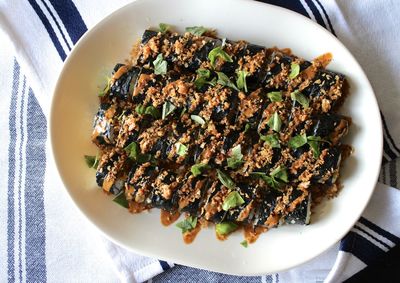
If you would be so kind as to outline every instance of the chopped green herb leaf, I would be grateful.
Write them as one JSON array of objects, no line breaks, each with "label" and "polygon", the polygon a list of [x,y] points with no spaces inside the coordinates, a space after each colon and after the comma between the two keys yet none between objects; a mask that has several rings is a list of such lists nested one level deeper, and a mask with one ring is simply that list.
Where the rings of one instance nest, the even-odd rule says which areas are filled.
[{"label": "chopped green herb leaf", "polygon": [[218,57],[222,59],[227,62],[233,62],[233,61],[230,55],[229,55],[223,50],[221,46],[218,46],[210,51],[208,55],[208,59],[209,59],[212,66],[215,67],[215,62]]},{"label": "chopped green herb leaf", "polygon": [[168,101],[163,104],[162,113],[162,119],[164,119],[173,112],[176,108],[176,106],[175,105]]},{"label": "chopped green herb leaf", "polygon": [[197,72],[197,77],[194,83],[194,84],[198,89],[203,87],[206,84],[210,84],[208,85],[215,86],[216,84],[216,78],[213,78],[210,82],[208,79],[210,78],[211,74],[210,70],[204,69],[199,69],[195,72]]},{"label": "chopped green herb leaf", "polygon": [[221,72],[216,72],[218,76],[218,78],[217,83],[224,86],[229,87],[238,91],[238,89],[234,83],[232,83],[228,76]]},{"label": "chopped green herb leaf", "polygon": [[190,116],[193,121],[201,125],[204,125],[206,123],[204,119],[201,117],[197,115],[192,115]]},{"label": "chopped green herb leaf", "polygon": [[123,149],[128,153],[128,157],[134,160],[139,163],[142,163],[149,162],[152,158],[151,154],[142,154],[140,153],[140,149],[137,143],[136,142],[132,142],[127,146]]},{"label": "chopped green herb leaf", "polygon": [[246,93],[248,90],[247,88],[246,77],[249,73],[243,70],[238,70],[237,73],[237,79],[236,83],[239,90],[244,90]]},{"label": "chopped green herb leaf", "polygon": [[84,155],[85,162],[89,168],[93,168],[97,169],[98,163],[99,165],[98,155],[94,156],[86,155]]},{"label": "chopped green herb leaf", "polygon": [[176,148],[176,151],[179,156],[184,156],[186,155],[188,150],[187,146],[185,146],[185,145],[178,142],[178,143],[175,144]]},{"label": "chopped green herb leaf", "polygon": [[267,175],[266,173],[262,172],[252,172],[251,175],[255,177],[261,178],[263,180],[271,187],[275,189],[279,188],[282,185],[276,179]]},{"label": "chopped green herb leaf", "polygon": [[309,106],[309,99],[302,94],[302,93],[297,90],[295,90],[295,91],[291,93],[291,99],[296,102],[297,102],[303,106],[303,108],[307,109]]},{"label": "chopped green herb leaf", "polygon": [[311,148],[312,149],[314,158],[318,158],[320,154],[320,150],[319,143],[316,141],[312,140],[308,140],[308,143]]},{"label": "chopped green herb leaf", "polygon": [[280,148],[279,138],[278,138],[277,134],[270,134],[268,135],[262,135],[261,134],[260,139],[266,142],[270,147],[275,148]]},{"label": "chopped green herb leaf", "polygon": [[227,235],[231,233],[237,229],[238,227],[238,225],[232,222],[223,222],[216,224],[216,233],[220,235]]},{"label": "chopped green herb leaf", "polygon": [[167,62],[163,59],[163,55],[161,53],[157,56],[156,60],[153,61],[154,69],[154,73],[157,75],[161,74],[162,75],[167,73]]},{"label": "chopped green herb leaf", "polygon": [[207,79],[209,78],[211,74],[210,70],[204,69],[197,69],[196,72],[199,75],[197,76],[203,77]]},{"label": "chopped green herb leaf", "polygon": [[307,139],[309,141],[307,141],[311,149],[312,149],[314,158],[318,158],[320,154],[320,143],[323,142],[330,143],[329,141],[325,140],[318,136],[308,136]]},{"label": "chopped green herb leaf", "polygon": [[295,79],[293,78],[297,77],[300,72],[300,65],[296,63],[291,63],[291,71],[289,75],[290,80],[291,79]]},{"label": "chopped green herb leaf", "polygon": [[222,209],[225,211],[227,211],[231,208],[233,208],[241,205],[245,203],[245,202],[241,196],[237,191],[231,191],[225,199],[222,205]]},{"label": "chopped green herb leaf", "polygon": [[170,25],[164,23],[160,23],[159,25],[159,29],[161,33],[165,33],[166,32],[170,29]]},{"label": "chopped green herb leaf", "polygon": [[161,116],[159,110],[153,106],[149,106],[145,108],[144,114],[147,114],[152,116],[156,119],[157,119]]},{"label": "chopped green herb leaf", "polygon": [[282,92],[280,91],[272,91],[274,92],[269,92],[267,95],[269,99],[273,102],[282,102]]},{"label": "chopped green herb leaf", "polygon": [[279,166],[271,172],[270,175],[273,178],[277,178],[287,183],[288,181],[288,176],[287,169],[285,167]]},{"label": "chopped green herb leaf", "polygon": [[281,128],[282,122],[277,112],[275,112],[268,121],[267,124],[270,128],[272,128],[275,132],[279,132]]},{"label": "chopped green herb leaf", "polygon": [[110,77],[106,77],[107,81],[105,86],[102,91],[98,94],[99,97],[103,97],[104,96],[108,93],[109,93],[111,86],[111,79]]},{"label": "chopped green herb leaf", "polygon": [[137,158],[136,159],[137,162],[140,163],[144,163],[152,161],[152,155],[150,154],[139,154]]},{"label": "chopped green herb leaf", "polygon": [[294,149],[296,149],[306,144],[307,142],[307,138],[306,134],[300,134],[302,135],[298,135],[291,138],[288,143],[288,146]]},{"label": "chopped green herb leaf", "polygon": [[181,117],[187,112],[187,108],[185,107],[184,106],[181,112],[180,117]]},{"label": "chopped green herb leaf", "polygon": [[144,105],[140,105],[140,104],[136,106],[135,110],[139,115],[143,115],[145,113],[146,107]]},{"label": "chopped green herb leaf", "polygon": [[247,248],[248,247],[248,243],[247,240],[245,240],[240,243],[243,247]]},{"label": "chopped green herb leaf", "polygon": [[251,127],[251,126],[248,122],[245,126],[244,133],[246,133]]},{"label": "chopped green herb leaf", "polygon": [[217,176],[221,183],[226,187],[231,190],[235,189],[236,185],[229,175],[225,174],[225,173],[218,169],[217,170]]},{"label": "chopped green herb leaf", "polygon": [[204,33],[208,31],[208,29],[202,26],[194,26],[192,27],[186,27],[186,32],[188,32],[194,35],[199,36],[203,35]]},{"label": "chopped green herb leaf", "polygon": [[197,217],[189,216],[184,220],[176,224],[176,227],[180,228],[182,232],[182,234],[192,230],[195,228],[196,228],[197,222]]},{"label": "chopped green herb leaf", "polygon": [[136,142],[132,142],[127,146],[123,149],[129,154],[129,158],[136,159],[140,153],[139,147]]},{"label": "chopped green herb leaf", "polygon": [[195,177],[202,174],[203,171],[206,170],[210,169],[210,166],[208,164],[200,163],[198,164],[196,164],[191,167],[191,171],[192,173]]},{"label": "chopped green herb leaf", "polygon": [[227,158],[227,163],[229,168],[235,169],[239,167],[243,162],[242,159],[243,159],[243,155],[241,152],[241,146],[240,144],[232,148],[231,154],[229,158]]},{"label": "chopped green herb leaf", "polygon": [[195,85],[197,89],[201,89],[204,85],[209,84],[207,85],[215,86],[217,83],[217,81],[215,77],[211,80],[209,81],[203,77],[199,77],[194,81],[194,85]]},{"label": "chopped green herb leaf", "polygon": [[124,191],[123,191],[113,199],[113,201],[125,208],[129,208],[129,203],[127,199],[126,198]]}]

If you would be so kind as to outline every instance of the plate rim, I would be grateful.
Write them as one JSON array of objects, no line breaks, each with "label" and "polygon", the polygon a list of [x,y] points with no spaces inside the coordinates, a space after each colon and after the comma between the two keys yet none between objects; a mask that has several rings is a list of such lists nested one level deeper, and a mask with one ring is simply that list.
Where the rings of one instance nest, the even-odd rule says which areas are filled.
[{"label": "plate rim", "polygon": [[[64,191],[65,191],[75,207],[84,218],[99,232],[106,238],[119,246],[132,252],[139,253],[145,256],[151,257],[171,262],[171,258],[166,257],[149,252],[142,249],[136,249],[115,238],[108,234],[85,213],[78,204],[67,185],[64,177],[61,173],[59,163],[63,161],[57,159],[54,141],[54,123],[54,118],[56,114],[54,110],[60,87],[61,81],[71,61],[80,47],[90,36],[95,30],[99,29],[110,19],[125,9],[146,3],[148,5],[153,5],[157,2],[162,2],[163,0],[137,0],[126,4],[117,9],[101,19],[89,29],[85,33],[77,42],[72,49],[63,63],[62,69],[53,88],[50,109],[48,133],[51,146],[51,153],[49,157],[55,166],[59,177],[62,182]],[[381,118],[379,114],[379,107],[375,93],[371,84],[363,69],[354,56],[341,41],[326,29],[307,17],[296,12],[282,7],[262,2],[247,0],[225,0],[229,2],[248,4],[263,7],[267,7],[280,13],[285,13],[291,17],[296,17],[318,29],[325,33],[338,43],[343,50],[347,51],[361,71],[364,80],[367,84],[366,86],[374,96],[372,96],[374,103],[373,108],[378,115],[375,116],[379,119],[378,127],[379,143],[376,148],[379,152],[380,157],[383,153],[383,131]],[[338,234],[337,240],[325,249],[324,249],[310,257],[306,258],[295,265],[284,268],[268,271],[268,273],[273,273],[280,272],[294,268],[314,259],[326,251],[334,245],[347,234],[363,213],[371,198],[376,186],[378,179],[381,165],[380,161],[376,168],[375,176],[370,178],[374,181],[366,202],[362,205],[363,209],[358,213],[355,222],[342,233]],[[264,275],[265,272],[248,273],[241,271],[226,272],[218,269],[207,267],[207,270],[233,275],[243,275],[247,276],[252,275]],[[173,259],[174,263],[182,264],[188,266],[204,269],[205,267],[200,265],[179,261],[179,259]],[[200,0],[195,1],[202,2]]]}]

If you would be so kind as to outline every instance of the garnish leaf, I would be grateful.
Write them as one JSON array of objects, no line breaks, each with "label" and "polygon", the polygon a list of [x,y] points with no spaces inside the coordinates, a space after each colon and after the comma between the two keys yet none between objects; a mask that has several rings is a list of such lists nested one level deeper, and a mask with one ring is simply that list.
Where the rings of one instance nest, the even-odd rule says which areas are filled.
[{"label": "garnish leaf", "polygon": [[144,114],[148,114],[152,116],[156,119],[160,118],[161,115],[160,114],[159,110],[153,106],[149,106],[145,108]]},{"label": "garnish leaf", "polygon": [[166,32],[170,29],[170,25],[164,23],[160,23],[159,25],[159,29],[161,33],[165,33]]},{"label": "garnish leaf", "polygon": [[308,143],[313,152],[313,154],[314,158],[318,158],[320,154],[320,150],[319,143],[316,141],[312,140],[308,140]]},{"label": "garnish leaf", "polygon": [[207,170],[211,168],[208,164],[202,163],[198,163],[200,164],[196,164],[191,167],[191,171],[192,173],[195,177],[199,175],[201,175],[204,170]]},{"label": "garnish leaf", "polygon": [[238,227],[238,225],[232,222],[223,222],[216,224],[216,233],[220,235],[227,235],[231,233],[237,229]]},{"label": "garnish leaf", "polygon": [[295,91],[291,93],[291,99],[296,102],[297,102],[303,106],[303,108],[307,109],[309,106],[309,99],[299,91],[297,90],[295,90]]},{"label": "garnish leaf", "polygon": [[154,73],[157,75],[161,74],[162,75],[167,73],[167,62],[163,59],[163,55],[160,53],[153,62],[154,68]]},{"label": "garnish leaf", "polygon": [[250,123],[246,123],[244,131],[245,134],[251,127],[251,124]]},{"label": "garnish leaf", "polygon": [[280,91],[272,91],[274,92],[269,92],[267,95],[269,99],[273,102],[282,102],[282,92]]},{"label": "garnish leaf", "polygon": [[197,36],[201,36],[202,35],[206,32],[208,31],[208,29],[202,26],[195,26],[191,27],[186,27],[185,31]]},{"label": "garnish leaf", "polygon": [[218,169],[217,170],[217,176],[221,183],[226,187],[231,190],[235,189],[236,185],[229,175],[225,174],[225,173]]},{"label": "garnish leaf", "polygon": [[184,220],[176,224],[176,227],[180,228],[182,232],[182,234],[192,230],[196,228],[197,222],[197,217],[189,216]]},{"label": "garnish leaf", "polygon": [[163,104],[162,113],[162,119],[164,119],[176,109],[176,106],[170,102],[168,101],[167,101]]},{"label": "garnish leaf", "polygon": [[279,166],[270,173],[270,176],[263,172],[252,172],[251,175],[262,179],[271,187],[275,189],[279,189],[283,184],[280,182],[282,181],[286,183],[288,182],[288,175],[287,170],[285,167]]},{"label": "garnish leaf", "polygon": [[273,178],[277,178],[287,183],[288,181],[288,175],[287,170],[286,168],[282,166],[279,166],[271,172],[270,175]]},{"label": "garnish leaf", "polygon": [[187,108],[185,107],[184,106],[181,112],[180,117],[181,117],[187,112]]},{"label": "garnish leaf", "polygon": [[123,149],[128,153],[129,158],[135,159],[135,161],[140,153],[139,147],[136,142],[132,142],[127,146]]},{"label": "garnish leaf", "polygon": [[176,148],[176,153],[180,156],[184,156],[186,155],[188,150],[187,146],[185,146],[185,145],[178,142],[178,143],[175,144]]},{"label": "garnish leaf", "polygon": [[99,165],[98,155],[94,156],[86,155],[84,155],[85,162],[89,168],[93,168],[97,169],[98,163]]},{"label": "garnish leaf", "polygon": [[245,240],[240,243],[243,247],[247,248],[248,247],[248,243],[247,240]]},{"label": "garnish leaf", "polygon": [[132,142],[127,146],[123,149],[128,153],[128,157],[134,160],[139,163],[143,163],[148,162],[150,161],[152,157],[151,154],[142,154],[140,153],[140,149],[137,143],[136,142]]},{"label": "garnish leaf", "polygon": [[125,208],[129,208],[129,203],[127,199],[126,198],[124,191],[123,191],[113,199],[113,201]]},{"label": "garnish leaf", "polygon": [[233,208],[241,205],[245,203],[245,202],[241,196],[237,191],[231,191],[225,199],[222,205],[222,209],[225,211],[227,211],[231,208]]},{"label": "garnish leaf", "polygon": [[197,77],[194,83],[194,84],[198,89],[202,88],[205,84],[210,84],[208,85],[215,86],[216,84],[216,78],[213,78],[210,82],[209,79],[211,75],[211,74],[210,70],[204,69],[199,69],[195,72],[197,72]]},{"label": "garnish leaf", "polygon": [[235,169],[240,166],[243,163],[242,158],[243,160],[243,155],[241,152],[241,146],[240,144],[232,148],[231,155],[228,159],[227,157],[227,163],[229,168]]},{"label": "garnish leaf", "polygon": [[267,135],[262,135],[261,134],[260,139],[264,141],[272,148],[280,148],[279,138],[278,138],[277,134],[271,134]]},{"label": "garnish leaf", "polygon": [[306,144],[307,142],[307,138],[306,134],[300,134],[302,135],[298,135],[291,138],[288,143],[288,146],[294,149],[296,149]]},{"label": "garnish leaf", "polygon": [[307,138],[307,142],[312,150],[314,158],[318,158],[320,154],[320,143],[323,142],[330,143],[329,141],[325,140],[318,136],[308,136]]},{"label": "garnish leaf", "polygon": [[275,112],[268,121],[267,124],[270,128],[272,128],[275,132],[279,132],[281,128],[282,122],[277,112]]},{"label": "garnish leaf", "polygon": [[267,175],[266,173],[262,172],[252,172],[251,175],[262,179],[263,180],[271,187],[275,189],[277,189],[282,185],[276,179]]},{"label": "garnish leaf", "polygon": [[200,116],[196,115],[191,115],[190,118],[195,122],[201,125],[204,125],[206,123],[204,119]]},{"label": "garnish leaf", "polygon": [[247,77],[249,73],[243,70],[238,70],[237,73],[237,79],[236,83],[239,90],[244,90],[246,92],[248,91],[247,87],[246,78]]},{"label": "garnish leaf", "polygon": [[104,96],[110,91],[111,85],[111,79],[110,77],[106,77],[107,81],[105,86],[102,91],[98,94],[99,97],[103,97]]},{"label": "garnish leaf", "polygon": [[196,72],[200,77],[205,77],[203,78],[208,79],[211,75],[211,74],[210,70],[204,69],[197,69]]},{"label": "garnish leaf", "polygon": [[209,59],[212,66],[215,67],[215,62],[218,57],[222,59],[227,62],[233,62],[233,61],[230,55],[229,55],[223,50],[221,46],[218,46],[210,51],[208,55],[208,59]]},{"label": "garnish leaf", "polygon": [[143,105],[137,105],[135,109],[135,110],[139,115],[143,115],[145,113],[146,107]]},{"label": "garnish leaf", "polygon": [[238,91],[238,89],[234,83],[232,83],[228,76],[221,72],[216,72],[218,76],[218,78],[217,83],[224,86],[229,87]]},{"label": "garnish leaf", "polygon": [[300,72],[300,65],[296,63],[291,63],[291,71],[289,75],[290,80],[291,79],[295,79],[293,78],[297,77]]}]

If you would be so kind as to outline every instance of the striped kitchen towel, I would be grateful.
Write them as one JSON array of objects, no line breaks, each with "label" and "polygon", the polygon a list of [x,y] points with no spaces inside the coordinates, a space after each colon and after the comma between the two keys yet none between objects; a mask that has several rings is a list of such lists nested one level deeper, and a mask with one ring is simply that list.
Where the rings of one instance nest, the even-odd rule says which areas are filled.
[{"label": "striped kitchen towel", "polygon": [[[0,142],[4,150],[0,152],[1,173],[0,208],[0,271],[0,282],[68,282],[72,281],[93,282],[111,282],[117,280],[112,270],[116,269],[119,280],[130,282],[141,282],[151,278],[157,282],[319,282],[338,282],[372,275],[368,270],[376,270],[377,266],[387,266],[399,242],[400,228],[396,225],[400,209],[400,191],[383,185],[378,185],[370,204],[356,225],[340,243],[309,263],[288,271],[277,274],[245,278],[220,274],[181,266],[133,254],[97,236],[71,205],[52,166],[48,161],[49,152],[47,132],[47,121],[53,88],[64,61],[79,38],[107,14],[129,2],[125,0],[108,1],[58,0],[30,0],[24,1],[0,0],[1,47],[0,52],[1,113],[0,126],[3,136]],[[296,0],[287,1],[270,0],[264,1],[293,10],[315,21],[337,36],[354,54],[366,72],[376,92],[381,110],[384,129],[384,148],[383,165],[380,181],[394,187],[398,187],[397,179],[400,142],[399,107],[400,81],[393,77],[400,72],[400,59],[397,55],[400,45],[397,34],[399,8],[394,1]]]}]

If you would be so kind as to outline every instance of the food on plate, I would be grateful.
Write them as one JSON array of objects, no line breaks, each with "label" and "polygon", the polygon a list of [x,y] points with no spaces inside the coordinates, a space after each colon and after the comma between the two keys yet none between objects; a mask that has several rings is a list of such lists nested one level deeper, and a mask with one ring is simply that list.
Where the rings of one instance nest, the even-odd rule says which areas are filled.
[{"label": "food on plate", "polygon": [[351,123],[351,119],[337,113],[347,94],[347,85],[344,75],[325,69],[332,57],[327,53],[309,62],[292,54],[289,49],[267,48],[246,42],[216,38],[215,33],[202,27],[189,27],[184,34],[172,33],[167,25],[161,25],[160,31],[150,30],[144,31],[141,41],[135,48],[129,61],[115,66],[111,77],[100,94],[100,105],[94,119],[92,141],[100,150],[96,158],[86,156],[87,163],[96,169],[96,182],[104,192],[116,195],[115,201],[136,213],[153,208],[161,208],[162,224],[172,224],[183,213],[186,219],[176,224],[182,231],[186,242],[191,242],[202,227],[214,222],[217,236],[222,239],[239,228],[244,228],[246,240],[241,245],[253,242],[261,232],[283,224],[309,224],[312,208],[324,198],[336,196],[340,188],[338,181],[341,162],[349,153],[351,148],[341,142]]}]

